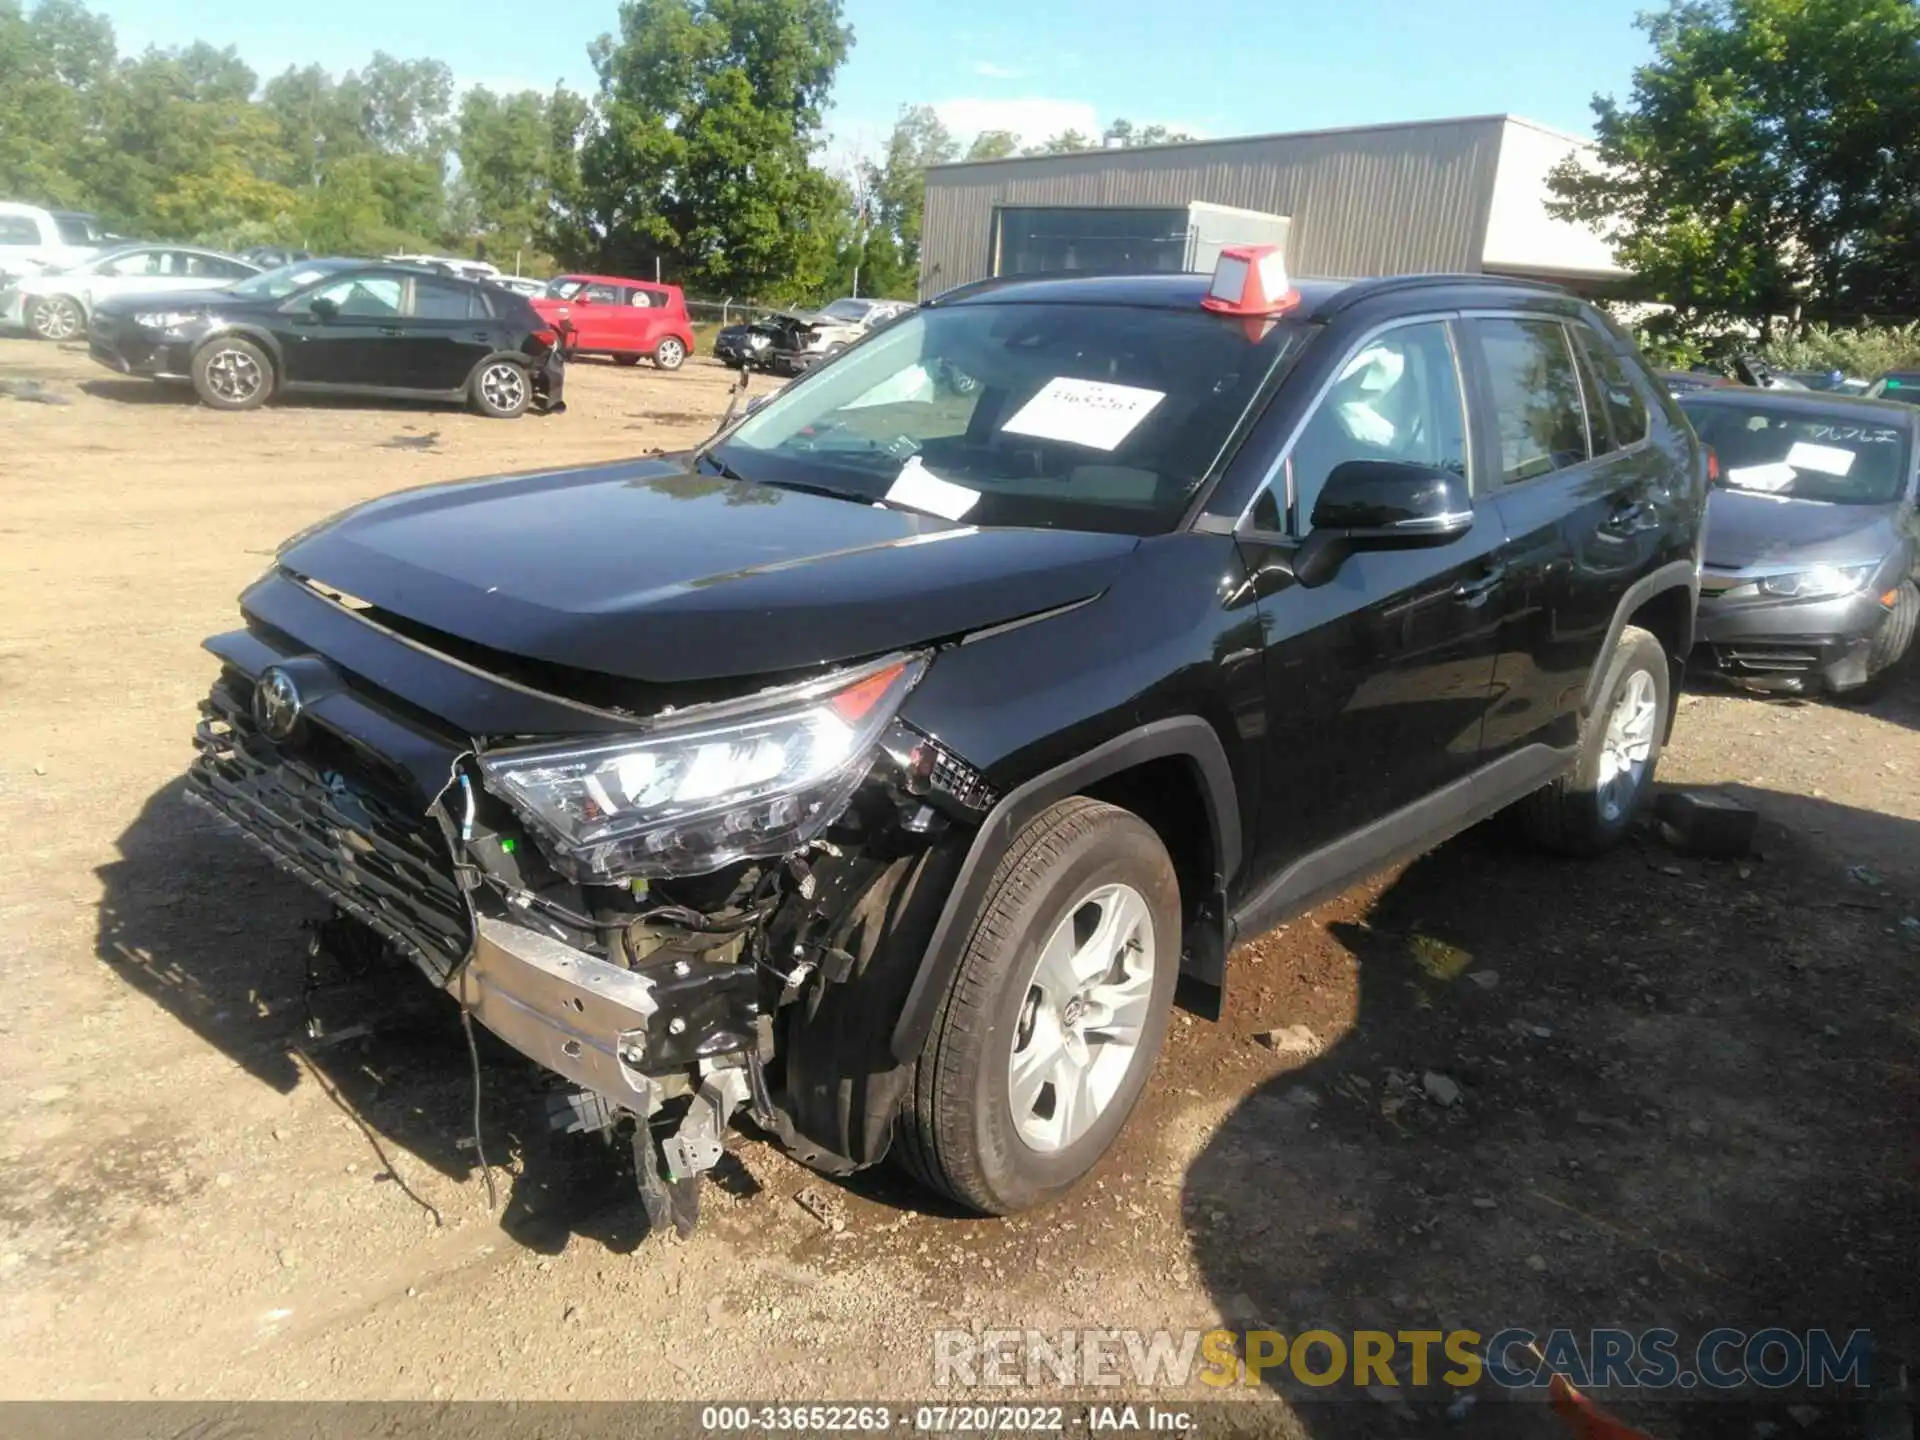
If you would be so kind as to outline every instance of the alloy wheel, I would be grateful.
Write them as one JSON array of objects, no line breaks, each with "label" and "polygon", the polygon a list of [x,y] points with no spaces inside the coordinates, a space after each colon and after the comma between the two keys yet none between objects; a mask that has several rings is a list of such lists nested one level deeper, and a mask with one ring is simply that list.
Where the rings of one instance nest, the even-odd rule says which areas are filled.
[{"label": "alloy wheel", "polygon": [[481,376],[481,391],[489,406],[502,412],[513,412],[525,405],[527,381],[524,374],[518,366],[502,362],[488,367]]},{"label": "alloy wheel", "polygon": [[1645,780],[1658,723],[1658,700],[1654,676],[1638,668],[1629,675],[1608,718],[1602,745],[1596,791],[1602,819],[1609,824],[1615,823],[1631,809]]},{"label": "alloy wheel", "polygon": [[668,338],[662,340],[657,347],[655,355],[656,362],[662,369],[677,369],[685,358],[683,345],[676,339]]},{"label": "alloy wheel", "polygon": [[32,319],[34,331],[43,339],[57,342],[71,339],[82,327],[82,318],[77,306],[69,299],[58,297],[41,303],[35,307]]},{"label": "alloy wheel", "polygon": [[1044,1154],[1065,1150],[1086,1134],[1114,1099],[1138,1057],[1153,995],[1156,959],[1151,914],[1143,895],[1127,885],[1099,886],[1075,903],[1045,943],[1023,994],[1009,1060],[1009,1098],[1016,1130],[1025,1145]]},{"label": "alloy wheel", "polygon": [[260,391],[265,381],[265,374],[254,357],[235,348],[218,351],[208,362],[205,372],[208,386],[224,400],[234,404],[241,404],[253,399]]}]

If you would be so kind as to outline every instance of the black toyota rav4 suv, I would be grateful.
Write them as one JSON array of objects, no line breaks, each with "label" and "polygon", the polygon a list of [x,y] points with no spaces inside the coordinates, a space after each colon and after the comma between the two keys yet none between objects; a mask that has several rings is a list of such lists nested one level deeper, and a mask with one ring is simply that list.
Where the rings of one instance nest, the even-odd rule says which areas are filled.
[{"label": "black toyota rav4 suv", "polygon": [[1236,942],[1508,805],[1546,845],[1594,853],[1626,832],[1650,787],[1695,621],[1705,452],[1631,345],[1590,307],[1548,288],[1474,277],[1301,284],[1267,315],[1217,314],[1204,275],[993,282],[942,297],[817,368],[689,454],[417,489],[365,504],[293,538],[241,600],[245,627],[207,641],[224,667],[203,712],[191,790],[339,908],[325,943],[403,955],[497,1035],[558,1075],[573,1124],[630,1139],[649,1215],[682,1222],[738,1111],[813,1167],[842,1173],[893,1155],[929,1185],[989,1213],[1036,1205],[1075,1183],[1113,1142],[1147,1079],[1182,974],[1204,1003]]}]

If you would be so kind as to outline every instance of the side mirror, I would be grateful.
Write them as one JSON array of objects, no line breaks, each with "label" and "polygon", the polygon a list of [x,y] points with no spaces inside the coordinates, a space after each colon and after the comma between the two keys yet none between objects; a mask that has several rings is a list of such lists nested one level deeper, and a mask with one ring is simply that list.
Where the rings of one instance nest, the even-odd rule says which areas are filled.
[{"label": "side mirror", "polygon": [[1315,503],[1309,533],[1293,560],[1295,579],[1310,587],[1330,580],[1348,554],[1356,550],[1442,545],[1466,533],[1473,524],[1472,501],[1465,475],[1427,465],[1355,459],[1335,466]]},{"label": "side mirror", "polygon": [[309,304],[309,310],[317,318],[323,321],[330,322],[339,316],[340,310],[339,302],[327,297],[316,297]]}]

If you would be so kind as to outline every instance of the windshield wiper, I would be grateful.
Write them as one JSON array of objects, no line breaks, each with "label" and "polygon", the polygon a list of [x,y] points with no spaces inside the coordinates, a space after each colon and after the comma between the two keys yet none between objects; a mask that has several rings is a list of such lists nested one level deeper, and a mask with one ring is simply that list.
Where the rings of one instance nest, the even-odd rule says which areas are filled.
[{"label": "windshield wiper", "polygon": [[746,483],[746,478],[711,451],[703,450],[695,452],[695,462],[709,464],[721,477],[733,482]]}]

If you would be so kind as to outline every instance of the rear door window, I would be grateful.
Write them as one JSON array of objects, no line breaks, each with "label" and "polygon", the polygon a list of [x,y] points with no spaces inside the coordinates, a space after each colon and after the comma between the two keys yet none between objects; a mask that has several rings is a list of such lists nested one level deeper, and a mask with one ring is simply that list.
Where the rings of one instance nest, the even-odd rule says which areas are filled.
[{"label": "rear door window", "polygon": [[1583,398],[1567,327],[1552,319],[1502,318],[1474,319],[1467,324],[1484,366],[1493,413],[1488,418],[1497,441],[1501,483],[1516,484],[1581,464],[1591,458]]},{"label": "rear door window", "polygon": [[414,282],[413,315],[418,318],[432,320],[465,320],[472,317],[473,292],[466,287],[425,279],[419,279]]},{"label": "rear door window", "polygon": [[1649,419],[1645,401],[1633,381],[1623,360],[1589,325],[1572,326],[1579,350],[1596,385],[1599,408],[1604,412],[1614,445],[1620,448],[1630,447],[1645,439],[1648,433]]},{"label": "rear door window", "polygon": [[40,241],[38,226],[31,218],[23,216],[0,216],[0,245],[37,245]]}]

